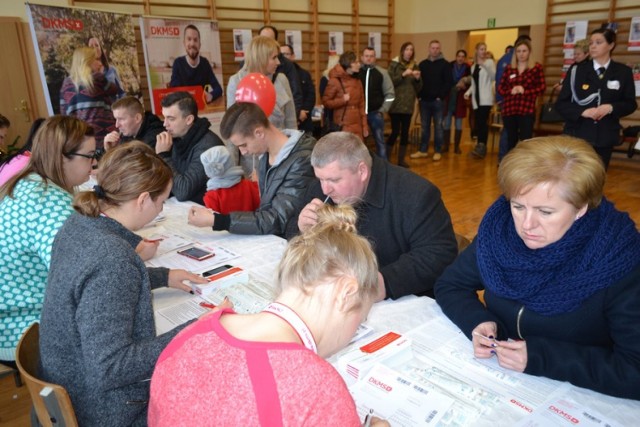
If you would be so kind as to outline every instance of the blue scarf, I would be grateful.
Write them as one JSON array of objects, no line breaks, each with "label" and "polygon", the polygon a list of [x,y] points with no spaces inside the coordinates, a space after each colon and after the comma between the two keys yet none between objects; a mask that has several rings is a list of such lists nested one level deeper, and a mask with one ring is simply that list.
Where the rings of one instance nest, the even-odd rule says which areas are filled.
[{"label": "blue scarf", "polygon": [[518,301],[528,309],[542,315],[552,315],[570,312],[578,308],[582,302],[600,290],[612,285],[629,273],[640,261],[640,235],[628,214],[616,210],[611,202],[603,198],[599,207],[589,211],[581,218],[575,222],[560,240],[540,249],[530,250],[517,234],[511,214],[509,202],[502,195],[487,211],[480,225],[477,240],[477,261],[482,279],[486,288],[500,297]]}]

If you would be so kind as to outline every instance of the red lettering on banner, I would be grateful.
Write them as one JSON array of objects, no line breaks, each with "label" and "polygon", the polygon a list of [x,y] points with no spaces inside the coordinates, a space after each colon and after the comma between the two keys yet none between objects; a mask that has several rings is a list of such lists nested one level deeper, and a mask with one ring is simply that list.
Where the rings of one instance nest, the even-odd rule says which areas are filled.
[{"label": "red lettering on banner", "polygon": [[179,27],[161,26],[151,26],[151,35],[166,36],[178,36],[180,35],[180,31]]},{"label": "red lettering on banner", "polygon": [[549,410],[550,410],[558,415],[574,424],[579,424],[580,422],[578,419],[553,405],[549,406]]},{"label": "red lettering on banner", "polygon": [[82,20],[75,19],[61,18],[51,18],[42,17],[42,24],[43,28],[48,29],[65,29],[73,31],[80,31],[84,29],[84,24]]},{"label": "red lettering on banner", "polygon": [[392,391],[392,387],[380,381],[373,377],[369,377],[369,382],[384,390],[388,392],[390,392]]},{"label": "red lettering on banner", "polygon": [[530,413],[534,412],[533,411],[532,408],[530,408],[522,403],[514,399],[511,399],[510,402],[511,403]]}]

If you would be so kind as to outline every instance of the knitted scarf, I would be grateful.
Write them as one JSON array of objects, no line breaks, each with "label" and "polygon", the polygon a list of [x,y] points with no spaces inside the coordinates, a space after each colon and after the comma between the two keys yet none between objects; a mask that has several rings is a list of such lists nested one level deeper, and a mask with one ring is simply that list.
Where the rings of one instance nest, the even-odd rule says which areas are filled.
[{"label": "knitted scarf", "polygon": [[640,235],[628,214],[616,210],[611,202],[603,198],[599,208],[589,211],[572,225],[560,240],[542,248],[533,250],[528,248],[517,234],[511,214],[509,202],[502,195],[487,211],[480,225],[477,240],[477,262],[483,282],[486,288],[498,296],[518,301],[528,309],[542,315],[552,315],[570,312],[578,308],[582,302],[598,291],[618,282],[640,262]]}]

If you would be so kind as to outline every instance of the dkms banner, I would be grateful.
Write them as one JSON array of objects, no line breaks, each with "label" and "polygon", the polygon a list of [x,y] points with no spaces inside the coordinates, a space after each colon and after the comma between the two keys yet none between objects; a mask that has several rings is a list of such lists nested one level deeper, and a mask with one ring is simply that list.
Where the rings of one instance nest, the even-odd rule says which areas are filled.
[{"label": "dkms banner", "polygon": [[215,130],[220,121],[225,109],[220,38],[217,21],[206,21],[141,17],[140,26],[145,53],[145,60],[153,110],[156,115],[162,114],[161,101],[167,94],[177,91],[188,91],[196,100],[200,115],[209,118]]},{"label": "dkms banner", "polygon": [[27,10],[39,68],[50,115],[60,113],[60,91],[64,80],[69,74],[73,53],[77,48],[86,46],[95,49],[97,57],[101,62],[100,70],[108,80],[117,86],[117,92],[109,96],[108,103],[126,95],[130,95],[142,98],[133,20],[131,15],[84,9],[26,4]]}]

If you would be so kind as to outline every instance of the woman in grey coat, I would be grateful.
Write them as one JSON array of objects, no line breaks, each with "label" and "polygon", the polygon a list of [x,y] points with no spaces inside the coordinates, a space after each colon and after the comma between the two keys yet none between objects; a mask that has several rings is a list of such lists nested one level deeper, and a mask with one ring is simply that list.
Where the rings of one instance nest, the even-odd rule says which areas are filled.
[{"label": "woman in grey coat", "polygon": [[183,270],[170,270],[163,268],[147,268],[134,249],[141,239],[133,232],[147,224],[162,211],[163,204],[171,189],[171,169],[144,143],[132,142],[109,151],[101,161],[94,190],[77,194],[73,206],[77,212],[68,219],[58,233],[54,242],[50,270],[41,320],[40,335],[41,366],[43,379],[64,386],[69,393],[80,425],[102,425],[117,426],[146,424],[147,404],[150,378],[159,354],[182,327],[156,337],[153,313],[151,289],[166,285],[186,291],[191,289],[181,281],[186,280],[202,283],[207,280]]}]

